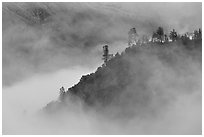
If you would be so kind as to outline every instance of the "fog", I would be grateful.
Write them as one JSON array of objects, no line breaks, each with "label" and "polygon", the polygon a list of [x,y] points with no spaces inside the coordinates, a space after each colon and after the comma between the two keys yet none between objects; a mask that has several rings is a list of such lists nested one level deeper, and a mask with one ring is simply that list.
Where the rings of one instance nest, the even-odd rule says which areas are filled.
[{"label": "fog", "polygon": [[[118,49],[119,44],[123,50],[125,48],[123,43],[127,43],[127,33],[131,27],[136,27],[139,35],[145,34],[151,36],[158,26],[164,27],[165,33],[167,33],[174,28],[180,33],[189,32],[202,27],[201,22],[201,3],[120,3],[3,3],[2,20],[3,29],[2,34],[2,45],[3,79],[3,86],[11,85],[25,78],[27,78],[38,73],[44,73],[56,71],[74,66],[79,66],[95,68],[101,63],[102,45],[107,44],[113,49]],[[30,19],[31,14],[28,13],[35,7],[44,7],[50,15],[40,22],[36,22]]]},{"label": "fog", "polygon": [[[3,134],[201,134],[202,128],[201,104],[202,100],[201,93],[201,62],[194,58],[197,56],[200,57],[199,52],[188,57],[188,53],[183,49],[175,48],[180,51],[180,52],[176,54],[170,48],[166,50],[171,58],[173,59],[172,63],[166,63],[169,61],[159,57],[156,48],[156,54],[148,49],[144,49],[136,55],[131,56],[127,56],[127,58],[131,63],[131,69],[130,73],[136,73],[136,77],[119,98],[120,102],[113,104],[104,108],[88,107],[79,99],[74,101],[70,98],[65,106],[61,106],[54,102],[53,103],[54,111],[49,114],[37,111],[42,109],[43,106],[52,100],[57,100],[58,94],[58,87],[62,85],[66,85],[69,87],[78,81],[81,73],[86,73],[84,69],[77,69],[65,70],[51,75],[37,76],[10,88],[3,89]],[[89,73],[95,70],[86,70]],[[70,76],[75,79],[70,80]],[[59,79],[58,83],[55,79]],[[171,56],[172,53],[175,57]]]},{"label": "fog", "polygon": [[[66,88],[67,88],[78,82],[82,74],[87,74],[95,70],[83,69],[75,67],[68,69],[59,71],[51,74],[37,75],[32,77],[13,86],[3,88],[3,105],[4,103],[3,112],[3,118],[4,116],[3,123],[4,127],[3,128],[3,133],[18,133],[23,134],[20,131],[26,130],[24,131],[27,132],[26,126],[32,126],[32,122],[25,118],[29,117],[29,118],[34,115],[39,111],[48,103],[53,100],[57,100],[59,95],[59,89],[62,85]],[[31,122],[23,128],[22,129],[18,127],[21,123],[25,123],[27,122]],[[38,127],[34,127],[32,128],[36,128]],[[32,117],[35,118],[37,117]]]},{"label": "fog", "polygon": [[[140,70],[135,70],[143,73],[152,73],[148,77],[148,82],[145,82],[148,89],[153,89],[152,93],[161,96],[164,101],[168,100],[167,106],[163,105],[164,102],[153,97],[152,104],[145,109],[141,108],[141,113],[147,114],[147,116],[134,116],[135,112],[134,99],[137,99],[131,91],[136,88],[134,84],[129,86],[128,94],[123,96],[122,101],[128,101],[127,110],[134,114],[132,118],[127,120],[125,115],[119,118],[108,119],[107,115],[112,115],[121,110],[111,106],[105,112],[101,114],[92,109],[86,110],[83,103],[79,100],[74,103],[70,101],[69,111],[60,111],[53,115],[49,116],[39,114],[39,110],[46,106],[46,104],[58,98],[60,86],[64,86],[66,89],[77,83],[82,75],[93,72],[101,65],[102,45],[109,44],[111,53],[122,52],[127,46],[127,36],[128,30],[132,27],[136,27],[139,34],[144,34],[151,35],[154,30],[159,26],[163,26],[166,34],[170,30],[174,28],[180,33],[189,32],[202,27],[201,3],[94,3],[34,3],[30,4],[24,3],[3,3],[2,24],[2,54],[3,110],[3,134],[201,134],[201,65],[199,61],[191,59],[186,54],[179,54],[181,65],[170,67],[164,63],[154,55],[143,54],[137,57],[141,58],[146,66]],[[17,5],[24,12],[36,6],[49,6],[48,11],[50,15],[45,22],[37,23],[31,23],[31,25],[28,20],[22,19],[25,15],[19,16],[9,9],[15,9]],[[131,66],[133,70],[138,69],[137,64],[134,59]],[[155,115],[148,109],[155,109]],[[128,95],[133,95],[129,102]],[[155,91],[165,91],[165,93],[157,92]]]}]

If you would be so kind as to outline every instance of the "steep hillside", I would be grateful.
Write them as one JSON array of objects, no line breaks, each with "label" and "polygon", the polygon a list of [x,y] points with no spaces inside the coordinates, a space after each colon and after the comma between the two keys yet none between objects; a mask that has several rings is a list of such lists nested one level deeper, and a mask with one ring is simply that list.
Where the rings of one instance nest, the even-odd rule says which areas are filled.
[{"label": "steep hillside", "polygon": [[110,116],[120,116],[120,115],[128,117],[139,115],[143,116],[150,114],[159,113],[159,110],[165,110],[162,108],[168,109],[169,105],[180,97],[180,95],[197,94],[201,94],[201,42],[195,42],[193,41],[189,44],[185,45],[180,41],[162,44],[156,43],[149,43],[138,46],[134,46],[127,48],[122,54],[117,54],[103,66],[98,68],[96,72],[82,77],[78,83],[70,88],[65,92],[60,92],[59,101],[48,104],[46,109],[56,111],[55,108],[61,108],[62,106],[69,109],[70,100],[74,102],[79,99],[87,108],[93,108],[98,111],[106,113]]}]

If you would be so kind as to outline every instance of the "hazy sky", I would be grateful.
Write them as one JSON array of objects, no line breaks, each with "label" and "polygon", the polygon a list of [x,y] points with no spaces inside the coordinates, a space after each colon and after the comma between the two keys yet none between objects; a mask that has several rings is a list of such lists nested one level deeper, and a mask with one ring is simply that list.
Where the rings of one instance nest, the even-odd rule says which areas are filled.
[{"label": "hazy sky", "polygon": [[[196,29],[201,28],[202,19],[201,14],[201,3],[28,3],[3,3],[3,34],[2,38],[3,52],[3,86],[7,85],[11,85],[25,78],[41,72],[44,73],[56,71],[75,66],[79,66],[96,68],[101,63],[102,45],[108,43],[110,46],[112,53],[116,53],[117,49],[120,50],[125,48],[127,44],[127,32],[132,27],[136,27],[139,35],[145,34],[150,35],[160,26],[164,27],[166,33],[173,28],[182,33]],[[49,15],[44,22],[29,24],[28,16],[31,15],[29,11],[36,7],[45,7]],[[13,11],[17,11],[18,15]]]}]

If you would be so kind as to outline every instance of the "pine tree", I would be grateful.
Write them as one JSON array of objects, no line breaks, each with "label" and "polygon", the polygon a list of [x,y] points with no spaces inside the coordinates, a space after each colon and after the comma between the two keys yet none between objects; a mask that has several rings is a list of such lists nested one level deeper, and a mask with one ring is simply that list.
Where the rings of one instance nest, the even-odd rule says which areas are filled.
[{"label": "pine tree", "polygon": [[161,43],[162,43],[164,32],[162,27],[158,27],[157,32],[158,39],[159,39]]},{"label": "pine tree", "polygon": [[178,36],[177,32],[176,32],[174,28],[173,31],[170,32],[170,36],[169,36],[172,41],[176,41]]}]

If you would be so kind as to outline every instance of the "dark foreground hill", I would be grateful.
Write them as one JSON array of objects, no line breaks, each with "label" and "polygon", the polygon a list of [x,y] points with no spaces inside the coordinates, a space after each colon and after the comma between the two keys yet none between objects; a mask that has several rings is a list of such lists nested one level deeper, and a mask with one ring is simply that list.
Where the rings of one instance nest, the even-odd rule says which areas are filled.
[{"label": "dark foreground hill", "polygon": [[201,96],[201,62],[202,58],[201,41],[196,42],[191,40],[190,43],[185,45],[180,41],[162,44],[156,43],[149,43],[130,47],[120,54],[117,54],[103,66],[98,68],[95,72],[85,76],[82,76],[79,82],[66,91],[61,93],[58,101],[49,103],[45,108],[48,112],[54,112],[61,108],[69,110],[69,106],[70,102],[81,102],[85,108],[90,108],[100,112],[106,113],[110,116],[124,116],[129,117],[137,115],[153,115],[160,112],[160,110],[164,110],[172,106],[170,104],[177,101],[179,97],[195,94]]}]

